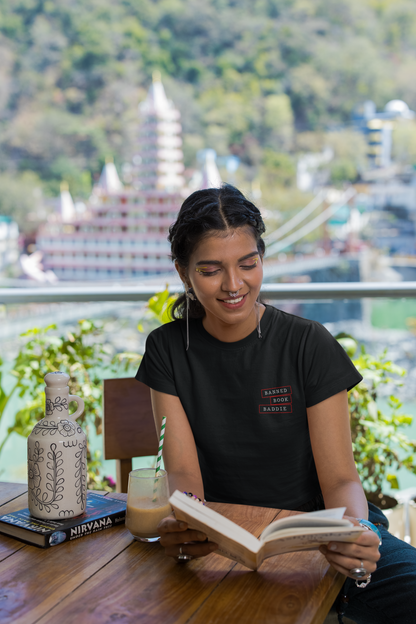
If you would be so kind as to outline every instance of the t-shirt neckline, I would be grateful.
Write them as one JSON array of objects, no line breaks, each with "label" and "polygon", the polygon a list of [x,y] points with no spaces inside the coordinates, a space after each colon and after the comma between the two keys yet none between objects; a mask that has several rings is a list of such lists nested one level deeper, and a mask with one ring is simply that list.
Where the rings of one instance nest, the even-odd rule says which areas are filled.
[{"label": "t-shirt neckline", "polygon": [[[226,350],[236,350],[245,348],[259,339],[257,328],[247,336],[241,340],[233,342],[223,342],[213,336],[204,328],[202,319],[198,319],[195,328],[200,333],[200,337],[219,348]],[[272,313],[272,305],[264,304],[266,308],[260,322],[262,336],[264,335]]]}]

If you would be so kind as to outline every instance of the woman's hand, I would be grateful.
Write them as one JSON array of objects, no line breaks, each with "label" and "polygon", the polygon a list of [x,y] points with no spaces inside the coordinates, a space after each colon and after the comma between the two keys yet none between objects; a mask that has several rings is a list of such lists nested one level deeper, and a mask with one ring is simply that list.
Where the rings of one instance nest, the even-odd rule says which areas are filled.
[{"label": "woman's hand", "polygon": [[[343,574],[355,580],[357,579],[349,572],[354,568],[364,567],[367,573],[361,580],[367,579],[369,575],[375,571],[377,567],[377,562],[380,558],[379,547],[379,538],[372,530],[365,530],[354,543],[338,542],[334,541],[320,547],[322,553],[333,567]],[[343,516],[355,525],[359,524],[356,518]]]},{"label": "woman's hand", "polygon": [[206,535],[200,531],[189,529],[186,523],[177,520],[172,516],[165,518],[159,523],[158,528],[160,535],[160,543],[165,549],[165,554],[172,557],[176,558],[180,555],[185,555],[193,557],[191,558],[205,556],[218,549],[218,545],[209,541]]}]

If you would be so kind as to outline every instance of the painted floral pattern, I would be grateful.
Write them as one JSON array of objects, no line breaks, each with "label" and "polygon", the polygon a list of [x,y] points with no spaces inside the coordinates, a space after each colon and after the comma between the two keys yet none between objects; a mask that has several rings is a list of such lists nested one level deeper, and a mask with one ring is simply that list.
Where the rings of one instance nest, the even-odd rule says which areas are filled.
[{"label": "painted floral pattern", "polygon": [[55,409],[56,411],[61,412],[64,410],[68,411],[68,403],[67,398],[56,396],[53,402],[50,398],[46,399],[46,416],[51,416]]},{"label": "painted floral pattern", "polygon": [[77,504],[81,504],[82,511],[84,511],[86,506],[86,497],[87,493],[86,486],[87,464],[87,454],[86,439],[85,439],[77,445],[79,450],[75,453],[76,461],[75,466],[76,470],[75,475],[75,483],[77,500]]},{"label": "painted floral pattern", "polygon": [[44,461],[43,450],[40,446],[39,441],[35,441],[34,447],[29,442],[28,449],[28,476],[29,496],[34,505],[41,511],[45,510],[47,513],[51,513],[53,509],[57,510],[59,506],[58,502],[62,500],[64,487],[62,451],[57,450],[57,444],[51,443],[47,455],[46,469],[47,467],[45,489],[41,488],[41,474],[39,464]]},{"label": "painted floral pattern", "polygon": [[66,419],[65,419],[58,421],[57,426],[58,432],[64,437],[69,437],[75,434],[77,428],[74,422],[71,421]]},{"label": "painted floral pattern", "polygon": [[58,432],[64,437],[69,437],[75,435],[75,433],[81,431],[80,427],[75,423],[68,419],[61,419],[56,422],[50,419],[44,418],[39,421],[35,426],[32,433],[35,435],[41,434],[44,436],[48,434],[54,435]]},{"label": "painted floral pattern", "polygon": [[[37,462],[32,461],[28,460],[28,486],[30,490],[37,488],[39,488],[41,480],[40,468]],[[40,460],[44,460],[41,457]]]}]

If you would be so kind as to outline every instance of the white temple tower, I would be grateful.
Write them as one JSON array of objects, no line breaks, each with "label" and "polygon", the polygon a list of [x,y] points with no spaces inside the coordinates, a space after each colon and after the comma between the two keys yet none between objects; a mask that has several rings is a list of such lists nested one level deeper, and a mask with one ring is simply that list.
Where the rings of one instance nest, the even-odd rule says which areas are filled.
[{"label": "white temple tower", "polygon": [[139,115],[140,121],[138,137],[138,153],[133,160],[135,164],[133,171],[134,180],[143,190],[154,189],[170,191],[183,189],[185,183],[183,177],[184,167],[183,163],[182,140],[181,136],[182,128],[179,122],[180,114],[171,101],[167,99],[161,80],[159,72],[154,72],[153,81],[146,98],[139,106]]}]

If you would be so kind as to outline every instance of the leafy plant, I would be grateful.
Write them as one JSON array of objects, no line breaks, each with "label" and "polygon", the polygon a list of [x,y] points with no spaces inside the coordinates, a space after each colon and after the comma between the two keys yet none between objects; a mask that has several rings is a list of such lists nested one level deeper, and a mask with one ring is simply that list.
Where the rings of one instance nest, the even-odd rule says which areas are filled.
[{"label": "leafy plant", "polygon": [[[143,316],[137,326],[138,331],[142,333],[148,333],[153,329],[160,325],[170,322],[172,318],[170,314],[170,310],[178,295],[170,295],[167,283],[165,290],[157,293],[149,299]],[[122,368],[126,372],[133,367],[137,367],[141,360],[142,356],[134,352],[123,352],[115,355],[115,360]]]},{"label": "leafy plant", "polygon": [[[15,379],[15,383],[7,393],[2,384],[2,374],[0,369],[0,420],[11,398],[16,395],[25,401],[23,407],[17,412],[13,423],[8,429],[5,437],[0,444],[0,453],[12,433],[27,437],[37,421],[44,417],[45,411],[44,377],[46,373],[58,370],[65,372],[70,376],[70,393],[81,396],[85,404],[84,414],[77,420],[87,433],[87,437],[92,428],[100,435],[102,424],[101,412],[102,386],[102,371],[111,367],[111,348],[101,343],[101,329],[90,320],[80,320],[75,331],[67,331],[65,335],[56,335],[57,325],[51,325],[45,328],[34,328],[21,335],[25,340],[12,366],[10,373]],[[111,489],[110,485],[100,475],[101,464],[99,450],[92,454],[89,443],[87,449],[88,473],[88,488],[93,489]]]},{"label": "leafy plant", "polygon": [[345,334],[339,334],[336,338],[345,349],[364,380],[349,393],[349,406],[354,459],[367,497],[372,499],[382,493],[383,485],[387,481],[393,489],[400,489],[396,471],[403,467],[416,475],[416,441],[410,439],[402,431],[412,423],[412,416],[402,413],[402,403],[394,393],[389,396],[387,401],[388,411],[380,408],[379,392],[380,386],[391,384],[398,389],[402,384],[398,378],[403,377],[407,371],[391,362],[387,357],[387,349],[378,357],[369,354],[362,345],[359,355],[354,357],[357,351],[357,343],[352,337]]},{"label": "leafy plant", "polygon": [[[21,335],[24,341],[9,373],[16,380],[10,389],[6,390],[3,379],[3,362],[0,357],[0,422],[12,397],[19,396],[25,404],[16,412],[13,424],[9,427],[5,436],[0,442],[0,454],[10,436],[14,433],[27,438],[37,421],[44,417],[45,412],[44,375],[58,369],[70,375],[69,385],[71,394],[82,396],[85,404],[84,414],[77,420],[87,433],[88,485],[89,489],[114,490],[115,484],[111,478],[101,475],[101,464],[100,451],[91,451],[88,437],[93,429],[98,436],[102,431],[102,380],[105,372],[119,376],[121,372],[130,372],[132,367],[137,367],[142,356],[134,352],[124,352],[113,355],[111,346],[102,344],[102,328],[90,320],[80,320],[75,331],[68,331],[63,335],[57,335],[57,325],[51,325],[45,328],[34,328]],[[169,295],[168,285],[165,290],[154,295],[149,301],[142,319],[138,326],[139,331],[144,331],[143,323],[149,326],[147,330],[170,321],[169,310],[176,297]]]}]

